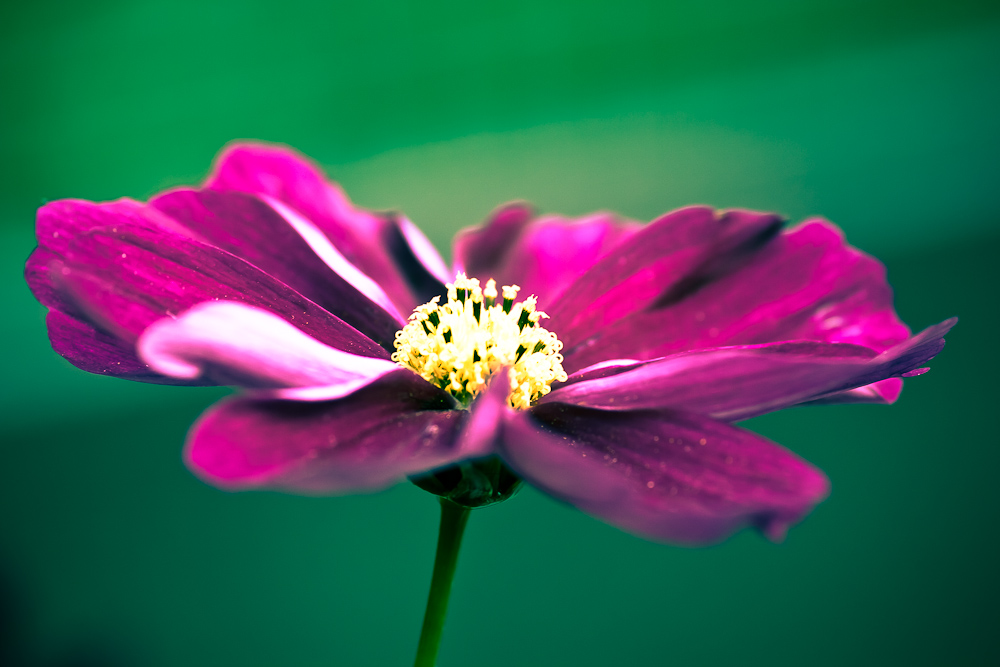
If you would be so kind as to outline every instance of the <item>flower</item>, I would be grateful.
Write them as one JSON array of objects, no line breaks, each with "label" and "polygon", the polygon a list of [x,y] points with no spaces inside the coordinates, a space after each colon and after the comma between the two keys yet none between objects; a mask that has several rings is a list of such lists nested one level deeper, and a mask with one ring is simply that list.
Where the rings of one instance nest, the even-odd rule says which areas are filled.
[{"label": "flower", "polygon": [[375,491],[405,479],[469,506],[509,496],[520,479],[615,526],[653,540],[692,545],[716,542],[749,525],[777,540],[829,493],[825,475],[792,453],[732,422],[797,404],[854,402],[892,403],[906,378],[923,372],[955,321],[950,319],[913,336],[896,315],[881,263],[846,244],[834,225],[814,219],[786,231],[777,215],[697,206],[673,211],[643,226],[602,212],[576,220],[536,215],[523,203],[501,207],[482,225],[458,234],[452,271],[409,219],[357,209],[312,163],[284,147],[236,143],[223,152],[202,188],[169,190],[146,203],[126,199],[105,203],[61,199],[41,207],[37,220],[38,246],[27,262],[26,277],[36,297],[49,309],[47,324],[53,349],[83,370],[147,383],[237,385],[245,391],[211,407],[193,427],[186,445],[186,462],[203,480],[226,489],[273,489],[309,495]]}]

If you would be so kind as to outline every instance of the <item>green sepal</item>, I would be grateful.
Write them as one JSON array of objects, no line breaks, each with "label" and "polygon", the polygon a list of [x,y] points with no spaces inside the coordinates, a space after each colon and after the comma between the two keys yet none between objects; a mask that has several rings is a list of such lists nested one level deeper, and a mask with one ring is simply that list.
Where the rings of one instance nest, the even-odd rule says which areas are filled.
[{"label": "green sepal", "polygon": [[506,500],[515,494],[521,486],[522,480],[497,457],[460,463],[422,476],[410,478],[411,482],[422,489],[464,507],[471,508],[481,507]]}]

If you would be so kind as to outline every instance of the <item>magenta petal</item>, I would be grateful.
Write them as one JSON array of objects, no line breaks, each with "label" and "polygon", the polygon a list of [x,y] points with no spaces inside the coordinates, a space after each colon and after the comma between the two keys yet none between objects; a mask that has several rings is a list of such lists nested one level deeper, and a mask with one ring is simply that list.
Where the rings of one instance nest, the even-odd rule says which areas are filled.
[{"label": "magenta petal", "polygon": [[458,438],[468,413],[454,409],[448,396],[408,370],[399,369],[343,399],[323,402],[307,402],[245,398],[228,399],[214,406],[195,424],[188,438],[186,457],[189,466],[207,482],[230,490],[269,489],[306,494],[338,494],[378,490],[415,475],[467,458]]},{"label": "magenta petal", "polygon": [[622,529],[656,541],[695,546],[719,542],[743,527],[755,526],[773,541],[782,539],[788,527],[800,520],[828,494],[829,484],[824,474],[783,448],[759,436],[703,416],[670,411],[652,412],[607,412],[554,403],[535,407],[531,412],[514,414],[505,424],[500,454],[510,467],[540,489]]},{"label": "magenta petal", "polygon": [[139,338],[137,349],[150,368],[164,375],[185,380],[208,377],[220,384],[234,384],[245,387],[324,387],[327,398],[345,395],[383,375],[398,369],[398,365],[388,360],[354,355],[323,344],[272,313],[240,303],[227,301],[211,301],[198,304],[175,318],[164,318],[150,325]]},{"label": "magenta petal", "polygon": [[99,330],[86,321],[86,315],[52,274],[52,264],[61,264],[57,254],[44,247],[38,247],[26,262],[25,277],[35,297],[45,306],[50,309],[46,321],[49,339],[54,350],[74,365],[88,372],[140,381],[173,384],[189,384],[187,382],[163,377],[149,369],[147,365],[138,358],[131,343],[122,340],[116,336]]},{"label": "magenta petal", "polygon": [[493,277],[499,273],[506,257],[534,215],[534,209],[526,202],[514,202],[503,206],[491,213],[484,225],[461,230],[454,239],[453,252],[456,268],[473,276],[486,275]]},{"label": "magenta petal", "polygon": [[561,329],[556,329],[566,345],[567,370],[571,372],[608,358],[651,359],[690,349],[802,339],[862,345],[881,352],[906,339],[909,331],[895,315],[883,265],[873,258],[845,244],[839,229],[824,221],[810,221],[777,237],[745,262],[734,265],[729,272],[717,272],[669,303],[654,303],[603,328],[582,332],[585,337],[568,341]]},{"label": "magenta petal", "polygon": [[63,294],[67,294],[95,327],[131,342],[149,325],[160,318],[177,314],[201,302],[222,299],[239,301],[273,312],[323,343],[356,354],[386,358],[387,352],[366,336],[276,279],[228,252],[152,225],[142,218],[123,216],[98,204],[59,202],[66,206],[57,212],[71,221],[85,215],[94,219],[93,231],[73,237],[62,250],[62,260],[52,260],[48,268]]},{"label": "magenta petal", "polygon": [[513,411],[508,404],[509,387],[506,381],[507,369],[502,369],[494,373],[494,378],[486,390],[475,399],[470,407],[470,417],[465,424],[462,434],[462,447],[464,451],[470,452],[470,456],[486,456],[494,451],[501,436],[503,423]]},{"label": "magenta petal", "polygon": [[26,262],[25,269],[25,279],[36,299],[42,304],[54,312],[58,311],[74,317],[84,317],[83,313],[77,306],[71,295],[67,294],[52,273],[52,264],[60,261],[60,255],[41,245],[32,252]]},{"label": "magenta petal", "polygon": [[696,412],[729,421],[742,419],[854,389],[890,378],[899,377],[919,368],[938,353],[945,343],[943,337],[956,321],[948,320],[925,331],[880,355],[869,349],[854,345],[811,342],[793,342],[692,351],[637,364],[631,369],[608,376],[569,383],[553,391],[543,400],[611,410],[628,410],[669,408]]},{"label": "magenta petal", "polygon": [[[552,330],[557,331],[565,346],[565,355],[573,370],[583,367],[573,357],[592,334],[634,313],[668,308],[716,277],[736,270],[780,229],[782,222],[779,216],[741,211],[716,212],[709,207],[689,207],[669,213],[654,221],[617,246],[575,282],[548,312]],[[646,332],[642,337],[643,341],[663,339],[662,332]],[[628,354],[617,354],[613,356],[637,356]]]},{"label": "magenta petal", "polygon": [[430,260],[428,253],[437,254],[429,244],[413,248],[414,236],[402,230],[393,216],[376,214],[354,207],[338,185],[327,180],[317,165],[287,147],[259,144],[233,144],[218,157],[212,174],[206,182],[206,187],[221,191],[228,190],[268,196],[293,208],[319,228],[347,260],[378,282],[401,313],[406,314],[441,290],[442,286],[431,287],[429,297],[427,282],[443,264],[439,257]]},{"label": "magenta petal", "polygon": [[107,226],[112,229],[119,223],[141,226],[152,229],[172,230],[176,233],[187,234],[186,230],[180,229],[172,220],[138,202],[124,199],[100,204],[80,200],[60,200],[47,203],[38,210],[36,221],[36,233],[38,245],[26,262],[25,277],[35,297],[45,306],[77,318],[85,317],[72,296],[65,291],[64,286],[52,272],[53,264],[61,260],[78,237],[95,229]]},{"label": "magenta petal", "polygon": [[251,195],[235,192],[176,190],[151,199],[150,206],[170,216],[192,232],[194,237],[240,257],[350,324],[390,350],[395,332],[402,326],[401,318],[389,314],[385,308],[395,309],[379,288],[367,280],[368,293],[364,293],[350,281],[352,276],[346,271],[342,274],[324,262],[290,221],[266,203]]},{"label": "magenta petal", "polygon": [[155,372],[136,355],[133,345],[96,329],[91,325],[53,309],[47,314],[46,322],[50,341],[54,350],[78,368],[92,373],[151,383],[195,385],[212,383],[202,379],[182,379],[168,377]]},{"label": "magenta petal", "polygon": [[162,376],[152,371],[136,356],[133,336],[124,341],[119,335],[102,330],[89,320],[87,313],[62,279],[63,256],[78,235],[110,221],[122,219],[154,227],[163,221],[142,218],[143,204],[125,199],[98,206],[89,202],[76,200],[62,200],[47,204],[38,211],[36,232],[39,244],[25,263],[25,278],[34,296],[50,310],[46,320],[49,337],[54,350],[76,366],[89,372],[139,381],[166,384],[202,384]]},{"label": "magenta petal", "polygon": [[484,225],[461,231],[453,243],[456,269],[483,280],[493,278],[501,285],[517,284],[522,288],[521,295],[537,295],[541,309],[547,309],[565,289],[604,255],[638,229],[637,223],[624,221],[611,214],[599,213],[573,220],[554,216],[534,218],[532,209],[524,203],[514,203],[495,211]]}]

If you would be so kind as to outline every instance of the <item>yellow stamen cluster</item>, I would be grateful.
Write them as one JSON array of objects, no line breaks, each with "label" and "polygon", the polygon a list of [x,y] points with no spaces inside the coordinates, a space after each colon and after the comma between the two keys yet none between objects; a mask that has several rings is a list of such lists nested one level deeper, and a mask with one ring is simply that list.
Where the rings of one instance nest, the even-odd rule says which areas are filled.
[{"label": "yellow stamen cluster", "polygon": [[507,402],[515,409],[526,409],[535,401],[549,392],[551,382],[567,380],[567,376],[562,366],[561,343],[554,334],[538,325],[539,320],[547,315],[534,309],[537,301],[534,296],[514,304],[520,287],[504,286],[499,301],[495,281],[491,279],[482,290],[478,279],[469,279],[461,272],[448,287],[448,303],[439,304],[439,297],[417,308],[404,328],[396,334],[392,360],[416,372],[430,382],[449,392],[464,405],[469,405],[474,397],[486,388],[493,374],[506,366],[510,389]]}]

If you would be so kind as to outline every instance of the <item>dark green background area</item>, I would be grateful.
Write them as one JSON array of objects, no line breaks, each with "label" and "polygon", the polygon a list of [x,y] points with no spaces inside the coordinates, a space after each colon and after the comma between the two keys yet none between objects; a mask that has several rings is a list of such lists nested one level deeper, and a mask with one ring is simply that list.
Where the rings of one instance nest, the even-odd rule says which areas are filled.
[{"label": "dark green background area", "polygon": [[165,187],[199,181],[222,144],[241,137],[289,143],[320,161],[361,206],[404,210],[446,253],[451,236],[508,199],[530,199],[544,211],[576,215],[604,207],[643,220],[690,202],[778,210],[795,220],[819,213],[841,224],[851,242],[886,261],[901,316],[916,330],[954,314],[963,318],[928,375],[910,380],[898,405],[795,409],[748,423],[821,467],[833,481],[833,494],[779,546],[748,532],[709,550],[650,545],[529,490],[502,505],[473,513],[459,567],[440,665],[999,665],[997,445],[995,407],[1000,165],[1000,5],[994,2],[879,1],[406,3],[186,2],[6,3],[0,11],[0,289],[4,370],[0,400],[0,664],[61,666],[400,665],[412,661],[433,554],[437,506],[431,497],[406,484],[373,496],[315,499],[264,493],[228,494],[203,485],[184,469],[179,454],[187,426],[221,391],[147,386],[88,375],[64,363],[47,347],[43,316],[19,275],[32,245],[33,212],[45,199],[147,197]]}]

